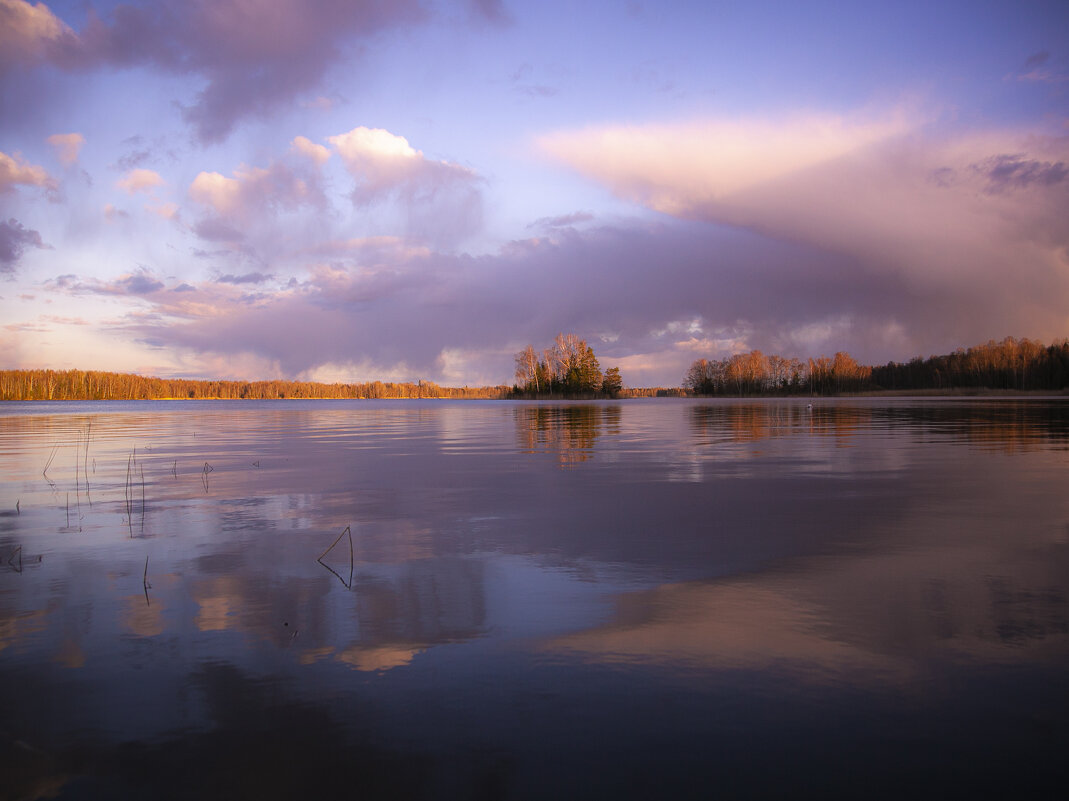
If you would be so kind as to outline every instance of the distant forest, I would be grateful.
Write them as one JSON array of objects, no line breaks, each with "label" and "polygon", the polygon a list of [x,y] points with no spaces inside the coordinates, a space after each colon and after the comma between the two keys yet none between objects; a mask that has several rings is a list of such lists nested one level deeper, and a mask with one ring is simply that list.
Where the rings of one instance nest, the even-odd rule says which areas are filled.
[{"label": "distant forest", "polygon": [[375,381],[366,383],[336,384],[288,381],[205,381],[182,379],[167,379],[97,371],[9,370],[0,372],[0,400],[148,400],[171,399],[350,399],[439,398],[491,399],[504,397],[512,390],[508,386],[463,388],[442,387],[432,382],[400,383]]},{"label": "distant forest", "polygon": [[563,335],[540,355],[530,346],[517,355],[517,382],[515,386],[469,387],[444,387],[432,382],[380,382],[336,384],[288,381],[207,381],[159,378],[97,371],[0,370],[0,401],[38,400],[267,399],[375,399],[406,398],[489,399],[533,397],[581,397],[748,396],[806,394],[829,395],[872,391],[1069,390],[1069,339],[1047,345],[1032,340],[1008,338],[938,356],[879,366],[863,366],[845,352],[805,361],[752,351],[720,360],[699,359],[692,364],[680,388],[623,388],[618,368],[601,372],[596,358],[585,342],[572,335]]},{"label": "distant forest", "polygon": [[1038,390],[1061,390],[1069,388],[1069,339],[1047,346],[1032,340],[1008,337],[1000,342],[993,341],[942,356],[916,357],[907,363],[890,362],[881,366],[863,366],[847,353],[839,352],[832,358],[824,357],[802,361],[753,351],[717,361],[699,359],[692,364],[682,383],[691,394],[707,396],[726,395],[733,396],[795,394],[828,395],[875,391]]}]

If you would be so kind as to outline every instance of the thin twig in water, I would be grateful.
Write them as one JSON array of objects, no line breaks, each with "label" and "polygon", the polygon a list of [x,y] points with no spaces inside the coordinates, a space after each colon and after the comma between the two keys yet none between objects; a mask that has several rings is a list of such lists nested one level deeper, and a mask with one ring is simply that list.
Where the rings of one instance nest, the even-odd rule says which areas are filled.
[{"label": "thin twig in water", "polygon": [[66,494],[66,517],[67,521],[66,525],[69,529],[70,524],[69,521],[69,490]]},{"label": "thin twig in water", "polygon": [[85,432],[85,446],[83,462],[83,472],[85,476],[86,484],[86,489],[87,499],[91,508],[92,505],[88,475],[89,475],[89,463],[88,458],[90,437],[91,433],[91,421],[90,419]]},{"label": "thin twig in water", "polygon": [[49,457],[43,470],[41,474],[47,476],[47,471],[51,465],[54,459],[59,446],[58,443],[54,445]]},{"label": "thin twig in water", "polygon": [[20,517],[21,512],[20,511],[20,499],[18,499],[16,505],[16,509],[17,513]]},{"label": "thin twig in water", "polygon": [[129,519],[131,515],[130,483],[130,476],[132,464],[132,455],[128,458],[127,477],[126,475],[125,493],[127,517]]},{"label": "thin twig in water", "polygon": [[172,471],[174,477],[177,478],[177,471],[176,473],[177,462],[178,461],[174,460]]},{"label": "thin twig in water", "polygon": [[208,491],[208,474],[214,471],[214,469],[209,463],[205,462],[202,471],[202,480],[206,494]]},{"label": "thin twig in water", "polygon": [[16,554],[19,558],[19,564],[16,570],[17,573],[22,573],[22,558],[21,554],[23,546],[19,545],[9,558],[8,561],[8,565],[14,567],[14,561]]},{"label": "thin twig in water", "polygon": [[150,603],[148,594],[148,590],[152,587],[147,581],[147,571],[149,559],[148,555],[146,555],[145,566],[143,576],[143,587],[147,606],[150,606]]},{"label": "thin twig in water", "polygon": [[350,534],[351,539],[351,529],[348,525],[345,530],[342,531],[336,539],[317,559],[321,559],[329,553],[341,540],[346,534]]},{"label": "thin twig in water", "polygon": [[[354,553],[351,529],[351,526],[347,526],[336,539],[317,559],[317,561],[337,576],[348,589],[351,589],[354,570]],[[350,555],[350,570],[349,581],[347,582],[335,571],[328,565],[321,561],[341,540],[341,539],[348,534]]]},{"label": "thin twig in water", "polygon": [[145,513],[145,483],[143,471],[143,464],[140,468],[142,488],[142,499],[141,522],[141,530],[144,531]]}]

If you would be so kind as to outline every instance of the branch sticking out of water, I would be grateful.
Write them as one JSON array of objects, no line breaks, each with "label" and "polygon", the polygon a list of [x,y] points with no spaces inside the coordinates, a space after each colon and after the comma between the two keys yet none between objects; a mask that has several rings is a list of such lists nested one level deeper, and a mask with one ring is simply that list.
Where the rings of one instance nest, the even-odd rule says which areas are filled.
[{"label": "branch sticking out of water", "polygon": [[57,442],[53,447],[49,457],[43,470],[41,474],[47,477],[47,471],[51,465],[59,448],[59,444]]},{"label": "branch sticking out of water", "polygon": [[[317,559],[318,562],[337,576],[348,589],[351,589],[354,569],[354,552],[351,529],[351,526],[347,526],[336,539]],[[348,583],[341,576],[322,560],[341,540],[344,536],[348,536],[350,557],[350,571]]]},{"label": "branch sticking out of water", "polygon": [[7,563],[9,566],[14,567],[14,561],[16,556],[18,556],[18,566],[15,570],[15,572],[22,574],[22,547],[20,544],[9,558]]},{"label": "branch sticking out of water", "polygon": [[150,606],[148,591],[151,587],[147,580],[147,570],[150,556],[146,555],[145,565],[144,569],[143,578],[143,587],[147,606]]},{"label": "branch sticking out of water", "polygon": [[143,533],[145,518],[145,482],[143,470],[143,465],[139,465],[140,471],[142,487],[142,498],[141,521],[141,528]]}]

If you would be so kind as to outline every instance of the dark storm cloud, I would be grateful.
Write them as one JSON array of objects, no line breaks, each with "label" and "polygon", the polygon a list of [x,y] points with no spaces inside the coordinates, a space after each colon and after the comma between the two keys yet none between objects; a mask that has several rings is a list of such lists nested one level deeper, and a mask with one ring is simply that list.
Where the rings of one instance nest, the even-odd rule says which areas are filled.
[{"label": "dark storm cloud", "polygon": [[1063,182],[1069,175],[1069,169],[1064,162],[1044,162],[1028,158],[1020,154],[1000,154],[973,166],[975,170],[986,177],[988,181],[987,191],[996,192],[1011,188],[1023,188],[1031,185],[1050,186]]},{"label": "dark storm cloud", "polygon": [[37,230],[25,228],[17,219],[11,218],[5,222],[0,220],[0,274],[8,274],[13,273],[18,262],[24,252],[28,248],[47,248]]},{"label": "dark storm cloud", "polygon": [[[370,269],[351,261],[318,268],[308,280],[276,293],[258,293],[253,300],[227,293],[210,295],[207,284],[197,294],[210,313],[184,314],[169,306],[171,295],[154,298],[162,312],[159,321],[130,320],[131,331],[210,358],[247,353],[278,364],[286,376],[306,375],[324,365],[375,365],[379,378],[389,369],[446,382],[462,368],[489,381],[511,380],[513,352],[529,342],[541,348],[559,331],[577,332],[593,344],[604,367],[621,364],[625,380],[632,385],[679,384],[689,362],[703,356],[721,356],[739,347],[803,358],[844,350],[869,363],[941,352],[1008,332],[1033,333],[1036,325],[1057,323],[1061,314],[1047,287],[1007,281],[1000,294],[977,286],[971,305],[960,302],[962,293],[936,288],[919,294],[909,274],[874,273],[854,259],[819,249],[695,223],[665,225],[564,230],[558,238],[515,242],[494,255],[475,257],[425,252],[396,257],[389,267]],[[1064,280],[1054,289],[1069,300]],[[465,367],[450,366],[450,359],[469,360]]]},{"label": "dark storm cloud", "polygon": [[315,87],[349,41],[360,41],[394,25],[419,21],[424,15],[416,0],[264,0],[258,3],[239,0],[169,0],[140,4],[118,4],[104,18],[92,15],[82,31],[74,32],[45,6],[16,1],[1,6],[4,33],[0,37],[0,73],[15,67],[49,63],[69,71],[86,71],[104,66],[153,67],[170,73],[201,75],[207,84],[183,113],[203,142],[220,142],[242,118],[266,115]]},{"label": "dark storm cloud", "polygon": [[153,295],[164,289],[164,284],[148,267],[140,266],[135,270],[112,281],[101,281],[93,278],[81,279],[76,275],[70,274],[61,275],[45,283],[48,288],[74,295],[91,294],[113,296],[141,297]]},{"label": "dark storm cloud", "polygon": [[240,242],[245,238],[243,233],[235,228],[216,218],[205,218],[194,224],[193,231],[199,237],[207,241],[230,243]]},{"label": "dark storm cloud", "polygon": [[573,226],[580,223],[589,222],[594,219],[594,215],[588,212],[575,212],[573,213],[550,217],[543,217],[536,220],[527,226],[528,229],[541,229],[545,230],[557,228],[561,228]]},{"label": "dark storm cloud", "polygon": [[266,274],[258,272],[253,272],[238,275],[228,274],[219,276],[216,280],[219,283],[225,283],[238,285],[241,284],[256,284],[263,283],[274,278],[274,274]]}]

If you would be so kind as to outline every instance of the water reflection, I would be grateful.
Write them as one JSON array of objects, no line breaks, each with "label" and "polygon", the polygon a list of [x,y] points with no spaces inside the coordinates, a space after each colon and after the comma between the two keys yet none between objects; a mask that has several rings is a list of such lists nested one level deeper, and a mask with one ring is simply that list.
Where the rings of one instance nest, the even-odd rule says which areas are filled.
[{"label": "water reflection", "polygon": [[[143,405],[119,412],[0,416],[0,754],[17,797],[157,794],[164,778],[177,797],[221,797],[230,780],[269,796],[337,790],[403,797],[704,796],[714,783],[734,796],[781,794],[784,785],[843,790],[836,756],[849,751],[852,770],[895,795],[934,778],[976,790],[1022,775],[1026,792],[1057,776],[1057,762],[1040,758],[1069,744],[1069,718],[1051,705],[1069,665],[1069,499],[1065,491],[1069,406],[1062,402],[791,402],[500,403]],[[884,776],[887,760],[908,767]]]},{"label": "water reflection", "polygon": [[956,441],[966,441],[978,446],[1008,451],[1041,447],[1051,443],[1065,444],[1069,439],[1069,421],[1062,402],[1026,401],[1008,402],[963,400],[912,401],[892,405],[858,402],[839,402],[817,399],[812,403],[797,401],[741,401],[699,402],[689,407],[692,430],[703,443],[729,441],[738,443],[755,442],[771,438],[804,435],[831,436],[842,446],[849,446],[858,433],[891,430],[910,433],[915,436],[940,436]]},{"label": "water reflection", "polygon": [[593,457],[598,437],[620,433],[621,413],[620,405],[605,405],[588,403],[567,405],[518,405],[514,411],[519,449],[525,453],[553,453],[563,466],[589,460]]}]

